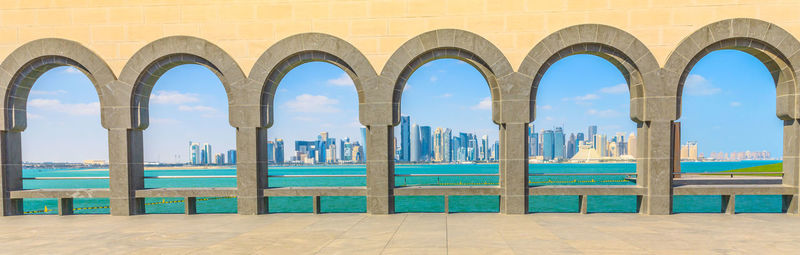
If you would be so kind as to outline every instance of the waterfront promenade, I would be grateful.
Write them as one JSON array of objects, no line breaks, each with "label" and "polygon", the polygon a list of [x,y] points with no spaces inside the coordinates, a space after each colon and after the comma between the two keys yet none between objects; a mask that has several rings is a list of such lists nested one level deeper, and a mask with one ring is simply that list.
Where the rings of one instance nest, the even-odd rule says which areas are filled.
[{"label": "waterfront promenade", "polygon": [[257,216],[225,215],[154,215],[129,217],[93,216],[46,216],[0,217],[0,243],[4,244],[1,254],[583,254],[790,254],[800,250],[800,217],[783,214],[739,214],[734,216],[721,214],[683,214],[645,217],[635,214],[539,214],[517,215],[481,214],[395,214],[391,215],[335,214],[314,215],[304,214],[272,214]]}]

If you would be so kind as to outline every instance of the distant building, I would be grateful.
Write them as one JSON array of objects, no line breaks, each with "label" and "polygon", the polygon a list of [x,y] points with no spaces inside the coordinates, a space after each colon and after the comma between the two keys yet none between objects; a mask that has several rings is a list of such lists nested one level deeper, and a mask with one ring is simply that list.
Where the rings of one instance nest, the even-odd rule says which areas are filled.
[{"label": "distant building", "polygon": [[199,143],[194,143],[190,141],[189,159],[190,159],[189,163],[193,165],[199,165],[201,161],[201,148]]},{"label": "distant building", "polygon": [[274,146],[275,148],[274,142],[270,141],[267,141],[267,160],[269,164],[275,163]]},{"label": "distant building", "polygon": [[565,159],[565,138],[562,127],[556,127],[553,133],[554,138],[553,151],[553,155],[554,159],[559,160]]},{"label": "distant building", "polygon": [[410,160],[410,116],[401,116],[401,122],[400,126],[401,132],[401,139],[400,143],[401,147],[400,152],[400,161],[407,162]]},{"label": "distant building", "polygon": [[597,127],[596,125],[592,125],[588,127],[588,130],[587,135],[589,139],[592,146],[596,147],[595,140],[597,133]]},{"label": "distant building", "polygon": [[446,128],[443,133],[442,136],[442,145],[443,161],[446,162],[452,162],[452,130],[448,128]]},{"label": "distant building", "polygon": [[573,157],[576,153],[577,146],[576,145],[576,139],[575,134],[570,134],[570,137],[567,143],[566,148],[566,158],[568,159]]},{"label": "distant building", "polygon": [[[362,127],[360,128],[361,134],[361,145],[362,151],[366,151],[367,142],[366,137],[366,127]],[[364,160],[366,160],[366,156],[365,155]]]},{"label": "distant building", "polygon": [[420,126],[419,128],[420,144],[419,148],[420,152],[420,161],[427,162],[431,160],[431,154],[432,146],[431,139],[432,135],[430,126]]},{"label": "distant building", "polygon": [[[283,164],[285,159],[284,148],[284,143],[282,139],[276,139],[275,142],[275,153],[274,151],[275,157],[275,163],[278,164]],[[234,159],[236,155],[236,151],[234,151]],[[229,159],[230,161],[230,156]]]},{"label": "distant building", "polygon": [[233,165],[237,164],[237,151],[232,149],[230,150],[228,150],[227,153],[228,164],[232,164]]},{"label": "distant building", "polygon": [[206,165],[210,164],[213,156],[212,151],[211,145],[207,143],[205,143],[203,144],[202,155],[202,160],[201,164]]},{"label": "distant building", "polygon": [[217,165],[221,165],[225,164],[225,154],[221,153],[216,153],[214,157],[214,161],[213,163]]},{"label": "distant building", "polygon": [[419,128],[416,124],[411,127],[410,136],[410,161],[413,162],[417,162],[421,160],[419,158],[420,154],[420,139]]},{"label": "distant building", "polygon": [[637,141],[636,136],[634,133],[630,133],[628,137],[627,149],[628,155],[630,155],[635,158],[637,156],[636,149],[636,143]]},{"label": "distant building", "polygon": [[546,130],[542,133],[543,139],[543,160],[548,161],[553,160],[555,155],[554,152],[554,145],[555,141],[554,132],[551,130]]}]

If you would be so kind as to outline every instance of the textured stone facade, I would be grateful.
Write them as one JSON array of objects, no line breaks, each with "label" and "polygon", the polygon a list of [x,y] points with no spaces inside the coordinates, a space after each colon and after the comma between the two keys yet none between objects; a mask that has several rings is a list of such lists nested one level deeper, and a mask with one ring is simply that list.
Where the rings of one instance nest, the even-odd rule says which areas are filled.
[{"label": "textured stone facade", "polygon": [[[618,7],[619,1],[396,1],[220,2],[198,5],[193,1],[82,1],[49,1],[45,7],[31,1],[19,1],[0,11],[0,84],[4,89],[0,130],[0,198],[3,215],[19,214],[21,198],[54,197],[69,205],[73,196],[109,196],[114,216],[143,213],[143,197],[237,195],[240,214],[267,213],[266,197],[302,194],[316,197],[335,194],[367,195],[367,211],[376,214],[393,213],[394,194],[500,195],[501,213],[526,214],[530,194],[638,195],[643,214],[670,214],[673,193],[671,126],[680,115],[681,93],[686,76],[696,61],[715,49],[738,49],[760,59],[775,77],[777,92],[776,115],[784,121],[784,178],[781,186],[757,186],[681,187],[681,192],[706,191],[723,195],[746,194],[783,194],[786,212],[796,213],[800,170],[800,108],[795,66],[800,66],[800,44],[790,31],[800,32],[800,19],[791,13],[800,3],[749,3],[721,4],[702,1],[629,1]],[[527,126],[533,121],[538,82],[549,66],[565,56],[592,53],[613,63],[625,77],[630,89],[631,120],[638,124],[637,165],[638,182],[636,187],[528,187]],[[394,188],[393,127],[399,123],[401,95],[406,80],[420,65],[441,58],[457,58],[470,64],[486,77],[492,99],[492,118],[500,129],[500,186],[484,188],[461,187],[420,189]],[[273,121],[273,98],[282,77],[295,66],[312,61],[329,62],[341,68],[354,80],[359,100],[359,121],[367,127],[367,187],[363,189],[268,189],[266,150],[264,140]],[[237,189],[144,189],[142,131],[148,127],[148,102],[154,82],[170,68],[189,63],[206,66],[220,78],[228,96],[230,124],[237,129]],[[110,190],[21,191],[21,132],[25,130],[27,93],[35,80],[49,69],[64,65],[75,67],[92,79],[100,99],[102,122],[109,134]]]}]

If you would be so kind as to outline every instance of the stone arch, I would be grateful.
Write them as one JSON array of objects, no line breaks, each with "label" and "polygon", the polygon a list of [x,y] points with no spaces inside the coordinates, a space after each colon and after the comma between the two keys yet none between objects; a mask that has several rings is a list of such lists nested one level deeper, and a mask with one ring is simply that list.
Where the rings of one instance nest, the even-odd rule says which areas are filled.
[{"label": "stone arch", "polygon": [[555,32],[546,37],[533,48],[524,59],[518,71],[525,76],[531,85],[528,92],[523,94],[529,98],[529,121],[533,121],[535,117],[535,105],[538,87],[540,80],[552,64],[568,56],[579,54],[589,54],[603,58],[615,66],[624,76],[628,84],[630,95],[630,118],[636,122],[641,122],[648,119],[645,109],[644,97],[654,94],[659,80],[658,72],[659,68],[658,62],[648,48],[640,41],[632,35],[624,31],[614,27],[596,24],[583,24],[565,28]]},{"label": "stone arch", "polygon": [[48,38],[29,42],[16,49],[0,65],[0,82],[5,88],[5,94],[2,99],[2,105],[4,112],[0,116],[3,120],[2,130],[22,132],[26,127],[26,106],[29,92],[35,81],[43,74],[53,68],[61,66],[71,66],[83,72],[92,82],[97,93],[102,106],[107,105],[106,96],[113,87],[107,86],[117,79],[112,71],[102,58],[87,48],[76,42],[62,39]]},{"label": "stone arch", "polygon": [[375,99],[376,104],[391,106],[391,120],[386,119],[380,122],[389,122],[384,124],[398,125],[400,121],[400,104],[403,90],[406,82],[416,69],[428,62],[439,59],[452,58],[461,60],[475,67],[484,77],[488,83],[493,103],[492,117],[495,123],[503,122],[501,103],[503,96],[501,84],[509,83],[513,73],[510,63],[501,51],[489,41],[479,35],[466,31],[454,29],[441,29],[427,32],[413,38],[404,43],[401,47],[392,54],[381,72],[381,79],[387,84],[392,84],[389,88],[382,86]]},{"label": "stone arch", "polygon": [[[369,95],[366,88],[375,82],[377,75],[374,69],[365,56],[351,44],[337,37],[320,33],[304,33],[288,37],[274,44],[261,55],[250,72],[249,79],[258,84],[252,88],[257,90],[247,94],[246,105],[258,107],[260,116],[258,126],[265,127],[271,127],[274,120],[274,112],[273,101],[278,86],[285,75],[297,66],[310,62],[326,62],[334,65],[345,71],[353,81],[358,95],[360,112],[362,112]],[[359,114],[361,122],[365,123],[363,114]]]},{"label": "stone arch", "polygon": [[120,75],[119,81],[127,88],[125,92],[115,98],[114,105],[122,109],[130,109],[130,127],[136,129],[146,129],[149,123],[148,116],[149,98],[155,82],[167,71],[174,67],[185,64],[198,64],[206,67],[218,76],[224,87],[227,95],[229,107],[229,119],[233,119],[237,94],[244,92],[240,87],[247,83],[244,73],[232,57],[219,47],[203,39],[187,36],[170,36],[151,42],[135,53],[125,65]]},{"label": "stone arch", "polygon": [[665,84],[668,88],[666,96],[674,97],[675,109],[673,120],[680,119],[682,100],[682,93],[685,81],[690,71],[697,62],[711,52],[724,49],[734,49],[750,54],[762,62],[771,74],[775,82],[777,91],[776,96],[776,114],[781,120],[799,119],[797,100],[798,90],[795,67],[800,66],[800,42],[788,32],[774,24],[756,19],[739,18],[719,21],[700,28],[682,41],[668,57],[664,68],[665,72]]}]

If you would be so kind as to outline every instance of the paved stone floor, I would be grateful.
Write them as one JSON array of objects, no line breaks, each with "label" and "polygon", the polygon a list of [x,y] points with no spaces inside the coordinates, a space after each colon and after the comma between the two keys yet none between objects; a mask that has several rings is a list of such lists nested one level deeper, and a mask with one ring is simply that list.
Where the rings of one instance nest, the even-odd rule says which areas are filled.
[{"label": "paved stone floor", "polygon": [[665,216],[642,216],[635,214],[539,214],[512,216],[493,214],[399,214],[384,216],[373,216],[361,214],[274,214],[257,216],[219,215],[151,215],[127,217],[97,216],[26,216],[0,217],[0,253],[9,254],[577,254],[797,254],[800,249],[800,217],[777,214],[684,214]]}]

